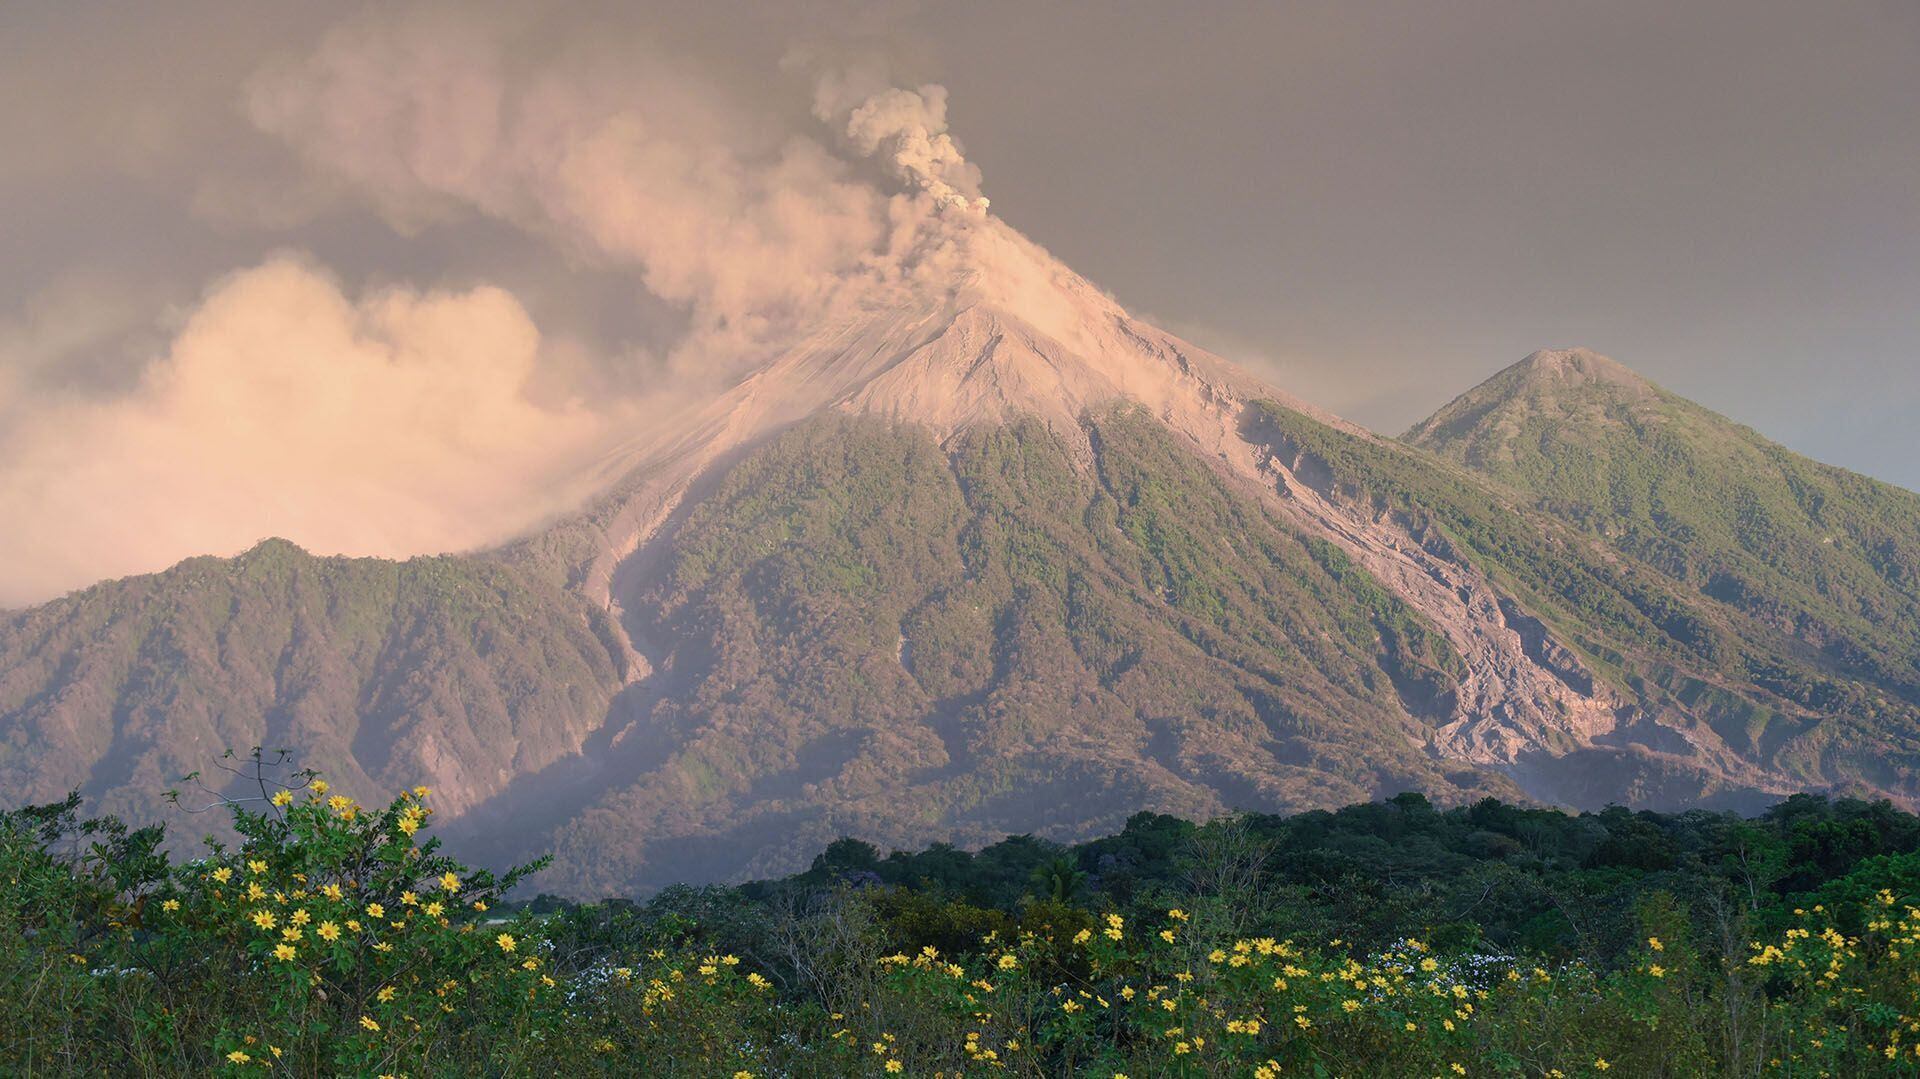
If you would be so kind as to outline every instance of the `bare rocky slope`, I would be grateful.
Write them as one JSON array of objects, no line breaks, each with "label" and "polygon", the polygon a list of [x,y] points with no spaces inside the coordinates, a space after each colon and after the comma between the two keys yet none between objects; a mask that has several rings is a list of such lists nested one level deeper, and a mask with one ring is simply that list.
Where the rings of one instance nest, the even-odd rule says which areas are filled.
[{"label": "bare rocky slope", "polygon": [[423,781],[442,790],[454,842],[496,862],[554,849],[548,887],[586,895],[792,869],[844,832],[898,845],[986,841],[1014,831],[1084,837],[1147,808],[1187,814],[1325,806],[1416,787],[1448,800],[1494,793],[1582,805],[1757,805],[1796,789],[1841,789],[1915,803],[1920,745],[1913,676],[1914,497],[1718,432],[1620,468],[1746,477],[1756,493],[1784,483],[1817,532],[1861,502],[1843,562],[1771,557],[1765,530],[1782,520],[1773,500],[1736,502],[1722,530],[1660,530],[1672,516],[1570,479],[1544,488],[1530,446],[1564,446],[1555,474],[1577,476],[1583,439],[1607,462],[1621,452],[1592,395],[1655,396],[1692,429],[1710,416],[1585,353],[1537,356],[1450,406],[1402,443],[1368,434],[1138,320],[993,217],[953,212],[945,245],[909,278],[861,297],[697,413],[637,437],[604,462],[605,494],[576,515],[498,552],[396,563],[313,558],[283,544],[90,589],[0,622],[0,794],[13,802],[79,787],[120,809],[147,810],[166,781],[229,746],[284,743],[365,793]]}]

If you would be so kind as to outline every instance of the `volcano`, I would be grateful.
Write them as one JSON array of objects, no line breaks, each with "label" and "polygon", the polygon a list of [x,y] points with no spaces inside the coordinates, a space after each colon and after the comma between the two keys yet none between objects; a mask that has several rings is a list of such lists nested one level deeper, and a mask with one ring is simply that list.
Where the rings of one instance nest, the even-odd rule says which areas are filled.
[{"label": "volcano", "polygon": [[998,219],[960,205],[946,209],[937,244],[765,357],[709,403],[626,442],[597,466],[599,496],[581,511],[496,551],[395,562],[313,557],[284,542],[97,586],[0,621],[0,791],[19,801],[80,789],[114,810],[150,816],[169,781],[230,747],[291,745],[348,791],[433,785],[455,849],[497,863],[555,851],[544,887],[583,896],[792,871],[840,834],[898,846],[987,842],[1015,832],[1067,839],[1108,832],[1142,809],[1196,816],[1334,806],[1416,788],[1453,803],[1490,795],[1572,805],[1756,807],[1801,789],[1920,799],[1920,497],[1800,458],[1584,349],[1535,353],[1396,440],[1370,434],[1142,321]]}]

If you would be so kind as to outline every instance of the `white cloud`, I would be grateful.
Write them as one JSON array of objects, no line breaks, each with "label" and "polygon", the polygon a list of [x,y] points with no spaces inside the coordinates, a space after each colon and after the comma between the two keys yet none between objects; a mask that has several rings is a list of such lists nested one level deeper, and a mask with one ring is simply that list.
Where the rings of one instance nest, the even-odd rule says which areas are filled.
[{"label": "white cloud", "polygon": [[151,569],[193,554],[234,552],[267,535],[282,535],[329,553],[397,555],[468,547],[507,538],[579,497],[567,482],[610,420],[576,404],[536,405],[523,392],[541,357],[541,336],[514,298],[496,288],[424,293],[392,288],[351,299],[332,280],[296,258],[279,257],[222,281],[209,292],[132,394],[112,399],[49,398],[0,434],[0,573],[0,603],[23,603],[106,576]]}]

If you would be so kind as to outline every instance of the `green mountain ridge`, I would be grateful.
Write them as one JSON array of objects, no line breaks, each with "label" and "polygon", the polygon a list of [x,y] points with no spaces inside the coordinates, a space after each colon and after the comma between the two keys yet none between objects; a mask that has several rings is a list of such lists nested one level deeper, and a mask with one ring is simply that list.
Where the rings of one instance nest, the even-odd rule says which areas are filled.
[{"label": "green mountain ridge", "polygon": [[[1406,434],[1406,441],[1499,482],[1541,511],[1604,541],[1615,551],[1690,590],[1734,608],[1793,643],[1791,659],[1831,669],[1880,687],[1906,705],[1920,702],[1920,495],[1799,456],[1745,427],[1649,383],[1619,364],[1583,350],[1537,353],[1459,398]],[[1886,707],[1878,699],[1808,701],[1870,712]]]},{"label": "green mountain ridge", "polygon": [[[1620,693],[1621,727],[1602,742],[1620,746],[1637,742],[1658,752],[1648,763],[1679,764],[1677,757],[1696,755],[1730,775],[1763,775],[1790,788],[1848,790],[1911,801],[1920,737],[1920,714],[1906,698],[1770,622],[1640,560],[1622,556],[1613,543],[1529,504],[1524,494],[1413,450],[1370,444],[1280,409],[1266,419],[1288,452],[1306,454],[1345,495],[1407,522],[1408,529],[1486,568],[1502,590],[1551,627],[1601,685]],[[1532,761],[1551,774],[1518,777],[1534,794],[1573,804],[1687,805],[1679,790],[1642,786],[1665,769],[1624,775],[1606,751],[1584,746],[1562,756]]]},{"label": "green mountain ridge", "polygon": [[[399,788],[434,774],[455,812],[473,803],[504,775],[546,764],[553,755],[573,751],[599,720],[622,678],[603,613],[566,594],[535,584],[505,564],[484,558],[428,557],[404,561],[313,557],[287,541],[269,540],[234,558],[195,557],[161,573],[106,582],[0,620],[0,786],[10,801],[46,801],[77,787],[110,811],[153,813],[161,793],[190,771],[210,772],[225,750],[288,746],[345,785],[367,790]],[[197,834],[192,817],[168,815],[187,835]]]},{"label": "green mountain ridge", "polygon": [[[1577,806],[1757,808],[1799,789],[1920,801],[1920,497],[1800,458],[1589,353],[1540,353],[1469,392],[1398,441],[1380,438],[1191,360],[1180,343],[1116,321],[1100,348],[1136,348],[1184,396],[1019,415],[1016,377],[1062,352],[1012,316],[972,313],[932,332],[916,319],[910,346],[930,370],[991,376],[980,415],[937,425],[838,405],[872,381],[810,389],[826,402],[725,444],[673,443],[669,486],[647,486],[495,553],[391,561],[313,557],[284,542],[99,586],[0,620],[0,794],[47,801],[76,786],[109,810],[151,818],[159,792],[230,747],[290,745],[352,794],[430,783],[454,848],[494,864],[556,851],[540,888],[583,896],[790,872],[840,834],[908,848],[939,840],[974,846],[1023,832],[1065,842],[1111,831],[1142,809],[1200,819],[1236,809],[1291,813],[1420,790],[1447,804],[1491,795]],[[884,379],[901,377],[889,336],[868,353]]]},{"label": "green mountain ridge", "polygon": [[[552,835],[561,865],[593,867],[582,891],[616,889],[670,868],[704,878],[763,873],[844,833],[904,844],[928,835],[976,845],[1018,830],[1070,837],[1113,826],[1146,804],[1210,816],[1244,805],[1321,805],[1419,787],[1453,798],[1515,788],[1494,773],[1435,760],[1421,749],[1418,711],[1443,690],[1457,661],[1439,635],[1330,546],[1301,535],[1133,410],[1090,421],[1096,459],[1083,465],[1043,423],[982,428],[943,450],[927,432],[864,419],[824,418],[794,428],[748,458],[679,525],[636,606],[653,614],[635,637],[666,645],[649,658],[673,687],[647,706],[634,730],[681,735],[628,757],[627,774],[568,815]],[[541,784],[453,831],[474,840],[549,803],[551,790]]]}]

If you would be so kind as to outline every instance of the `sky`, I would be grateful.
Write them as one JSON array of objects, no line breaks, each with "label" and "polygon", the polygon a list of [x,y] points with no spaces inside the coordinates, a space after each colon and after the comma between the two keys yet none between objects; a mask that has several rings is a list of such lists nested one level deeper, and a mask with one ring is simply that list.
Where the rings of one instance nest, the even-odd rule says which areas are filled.
[{"label": "sky", "polygon": [[276,5],[79,3],[0,7],[0,520],[0,607],[34,602],[92,581],[285,534],[315,550],[394,555],[477,546],[509,537],[583,497],[582,464],[879,274],[934,202],[979,200],[1142,316],[1259,372],[1288,391],[1390,435],[1535,348],[1585,345],[1811,456],[1920,489],[1920,2],[1485,3],[957,3]]}]

